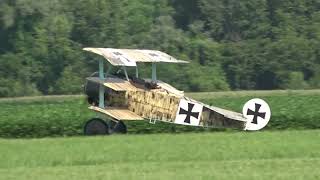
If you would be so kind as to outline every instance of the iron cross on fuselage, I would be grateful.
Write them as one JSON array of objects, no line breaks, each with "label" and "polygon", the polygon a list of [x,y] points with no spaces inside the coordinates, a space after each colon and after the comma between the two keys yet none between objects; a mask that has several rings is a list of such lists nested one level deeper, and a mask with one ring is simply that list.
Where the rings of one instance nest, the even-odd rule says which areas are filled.
[{"label": "iron cross on fuselage", "polygon": [[190,124],[190,118],[191,116],[198,119],[199,115],[199,112],[192,112],[192,110],[194,106],[194,104],[188,103],[188,110],[186,110],[182,108],[180,108],[179,113],[180,114],[185,114],[186,116],[185,120],[183,121],[186,123]]},{"label": "iron cross on fuselage", "polygon": [[253,111],[250,109],[247,110],[247,115],[252,115],[254,116],[252,122],[253,124],[257,124],[257,120],[259,116],[260,117],[264,119],[266,114],[264,111],[264,113],[260,113],[259,111],[261,106],[261,104],[259,104],[255,103],[255,111]]}]

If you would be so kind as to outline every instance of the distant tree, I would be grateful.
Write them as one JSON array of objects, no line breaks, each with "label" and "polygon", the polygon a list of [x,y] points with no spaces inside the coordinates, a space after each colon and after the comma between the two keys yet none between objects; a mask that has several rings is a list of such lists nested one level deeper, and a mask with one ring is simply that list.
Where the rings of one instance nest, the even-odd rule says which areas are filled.
[{"label": "distant tree", "polygon": [[[97,62],[98,56],[82,52],[82,47],[104,47],[154,49],[161,50],[181,59],[190,61],[190,65],[165,65],[159,64],[159,77],[183,90],[190,91],[200,91],[240,89],[319,88],[320,49],[320,2],[316,0],[303,1],[299,0],[197,0],[184,1],[180,0],[82,0],[75,1],[68,0],[0,0],[0,97],[9,96],[19,96],[43,94],[81,93],[81,80],[97,69]],[[140,65],[142,75],[150,76],[150,65]]]}]

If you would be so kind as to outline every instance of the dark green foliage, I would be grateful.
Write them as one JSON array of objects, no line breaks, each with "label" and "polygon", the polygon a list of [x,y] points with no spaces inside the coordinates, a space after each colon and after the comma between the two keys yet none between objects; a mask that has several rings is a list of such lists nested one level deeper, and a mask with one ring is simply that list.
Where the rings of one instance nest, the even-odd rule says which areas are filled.
[{"label": "dark green foliage", "polygon": [[42,94],[72,94],[81,92],[81,86],[84,78],[97,70],[97,62],[98,56],[82,52],[82,47],[104,47],[158,49],[166,52],[178,58],[191,61],[191,65],[164,65],[159,68],[160,78],[167,82],[174,82],[176,86],[186,91],[206,91],[236,89],[302,89],[319,87],[320,61],[320,53],[319,49],[320,41],[320,5],[319,1],[295,0],[286,0],[282,1],[270,0],[139,0],[44,0],[40,1],[30,0],[1,0],[0,5],[0,97],[33,95]]},{"label": "dark green foliage", "polygon": [[70,135],[76,135],[82,133],[82,126],[84,125],[85,121],[94,116],[95,115],[86,109],[87,104],[83,98],[79,99],[63,100],[57,100],[22,102],[15,102],[1,103],[2,108],[0,112],[1,116],[1,123],[0,134],[4,137],[34,137]]},{"label": "dark green foliage", "polygon": [[[66,97],[46,99],[14,100],[2,100],[0,103],[0,136],[8,138],[15,137],[36,137],[59,136],[67,136],[82,135],[84,125],[86,121],[96,116],[96,114],[87,109],[87,103],[83,97],[74,97]],[[240,112],[245,102],[252,98],[261,96],[268,102],[271,107],[272,113],[272,117],[266,129],[270,130],[283,129],[315,129],[320,128],[320,97],[318,92],[314,94],[310,93],[301,94],[295,93],[291,94],[258,94],[254,96],[250,93],[239,95],[234,95],[225,93],[226,95],[220,95],[216,94],[208,95],[196,95],[197,99],[201,100],[206,103],[216,106]],[[131,121],[126,123],[129,134],[168,133],[194,132],[213,131],[224,131],[224,129],[209,129],[197,127],[192,127],[176,125],[158,122],[154,125],[150,124],[146,121]]]}]

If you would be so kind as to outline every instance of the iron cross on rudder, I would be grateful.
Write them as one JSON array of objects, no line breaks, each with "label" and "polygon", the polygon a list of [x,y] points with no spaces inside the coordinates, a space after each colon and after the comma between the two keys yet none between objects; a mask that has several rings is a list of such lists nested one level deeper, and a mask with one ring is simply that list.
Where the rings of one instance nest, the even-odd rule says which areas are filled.
[{"label": "iron cross on rudder", "polygon": [[258,117],[260,117],[264,119],[266,114],[265,112],[261,113],[263,112],[259,112],[260,108],[261,108],[261,104],[259,104],[255,103],[255,110],[253,111],[250,109],[247,110],[247,115],[252,115],[254,116],[252,122],[252,123],[256,124],[258,123],[257,121]]},{"label": "iron cross on rudder", "polygon": [[182,108],[180,108],[179,113],[180,114],[185,114],[186,116],[185,120],[184,121],[184,122],[189,124],[191,123],[190,120],[191,116],[197,119],[198,119],[199,115],[199,112],[192,112],[192,110],[194,106],[194,104],[190,103],[188,103],[188,110],[186,110]]}]

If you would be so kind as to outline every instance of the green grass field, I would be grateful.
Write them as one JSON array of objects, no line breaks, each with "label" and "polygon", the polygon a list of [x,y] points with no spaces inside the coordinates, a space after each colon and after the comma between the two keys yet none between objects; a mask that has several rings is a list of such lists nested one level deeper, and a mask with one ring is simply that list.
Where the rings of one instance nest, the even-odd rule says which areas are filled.
[{"label": "green grass field", "polygon": [[251,133],[240,132],[197,133],[175,134],[129,135],[120,135],[100,137],[82,137],[6,140],[0,140],[0,179],[10,180],[25,179],[42,180],[85,179],[89,180],[110,179],[189,179],[267,179],[320,179],[320,130],[302,130],[300,131],[269,131]]}]

